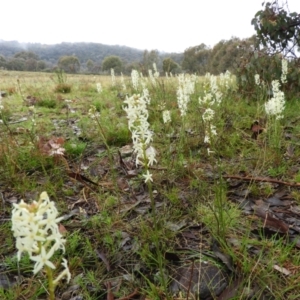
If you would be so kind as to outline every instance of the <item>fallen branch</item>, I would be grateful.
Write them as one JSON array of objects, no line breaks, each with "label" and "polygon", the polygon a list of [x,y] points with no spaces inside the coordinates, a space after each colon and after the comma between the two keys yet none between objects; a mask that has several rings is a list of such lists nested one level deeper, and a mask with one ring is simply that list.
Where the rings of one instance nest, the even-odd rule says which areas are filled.
[{"label": "fallen branch", "polygon": [[288,186],[296,187],[300,187],[300,183],[295,183],[283,181],[275,179],[263,177],[251,177],[247,176],[229,175],[223,175],[223,178],[238,179],[238,180],[251,181],[267,182],[280,184]]}]

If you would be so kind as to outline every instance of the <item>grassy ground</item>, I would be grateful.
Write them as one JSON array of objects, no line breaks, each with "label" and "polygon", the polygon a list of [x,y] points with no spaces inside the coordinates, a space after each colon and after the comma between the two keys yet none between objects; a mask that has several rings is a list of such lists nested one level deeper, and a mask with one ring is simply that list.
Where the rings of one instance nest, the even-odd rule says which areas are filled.
[{"label": "grassy ground", "polygon": [[[263,104],[267,101],[261,87],[251,99],[241,99],[235,88],[234,77],[227,83],[218,79],[217,90],[222,94],[219,104],[200,100],[209,95],[217,96],[209,78],[187,77],[188,84],[195,84],[190,93],[185,116],[182,115],[177,103],[179,83],[177,78],[140,78],[140,85],[134,89],[130,78],[116,77],[114,86],[110,77],[86,75],[72,75],[12,72],[0,71],[0,90],[7,93],[2,99],[0,134],[0,185],[1,199],[0,222],[0,299],[46,299],[48,282],[44,271],[32,275],[33,263],[26,254],[17,262],[15,240],[11,231],[11,212],[13,204],[23,199],[27,202],[38,199],[40,193],[46,191],[64,218],[59,227],[66,239],[65,252],[72,278],[70,282],[61,281],[56,289],[56,299],[197,299],[196,286],[206,280],[199,275],[204,261],[216,267],[214,277],[220,269],[227,276],[226,286],[221,296],[213,288],[207,299],[300,299],[298,237],[300,217],[299,118],[299,101],[288,98],[282,120],[275,120],[266,115]],[[148,89],[151,101],[147,108],[149,113],[148,120],[153,137],[150,144],[156,151],[156,163],[148,167],[135,164],[135,155],[132,151],[132,137],[125,110],[125,95],[142,94],[144,87]],[[193,266],[184,285],[176,269],[183,273],[182,266]],[[57,265],[53,275],[59,274],[61,255],[58,251],[51,260]],[[64,149],[64,155],[50,155],[54,143]],[[213,117],[205,121],[202,116],[209,107],[214,111]],[[171,122],[164,123],[162,115],[165,110],[170,111]],[[147,169],[152,175],[153,181],[145,182],[144,175]],[[179,288],[171,288],[175,280],[182,283]],[[96,90],[99,82],[103,91]],[[192,279],[197,268],[197,279]]]}]

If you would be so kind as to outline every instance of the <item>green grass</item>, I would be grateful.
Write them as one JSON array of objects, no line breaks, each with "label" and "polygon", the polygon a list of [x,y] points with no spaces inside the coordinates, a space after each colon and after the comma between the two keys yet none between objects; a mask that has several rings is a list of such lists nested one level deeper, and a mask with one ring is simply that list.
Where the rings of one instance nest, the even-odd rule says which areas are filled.
[{"label": "green grass", "polygon": [[[157,151],[157,163],[148,169],[153,175],[152,185],[145,184],[142,176],[146,169],[135,164],[135,154],[119,154],[121,147],[133,144],[123,101],[117,97],[118,92],[123,93],[118,76],[116,87],[111,87],[110,77],[82,75],[68,75],[67,83],[69,90],[54,90],[58,87],[48,74],[9,72],[0,72],[0,90],[12,91],[1,101],[4,108],[0,115],[6,123],[0,125],[0,182],[2,197],[0,211],[0,262],[5,265],[4,273],[14,277],[19,271],[25,280],[0,291],[0,299],[46,299],[47,278],[43,272],[33,276],[32,263],[26,255],[17,264],[15,244],[10,221],[12,204],[21,199],[28,201],[36,200],[40,192],[46,190],[62,215],[68,216],[61,222],[65,229],[66,249],[65,253],[72,276],[71,284],[61,282],[55,290],[59,298],[70,286],[77,285],[76,293],[86,299],[108,299],[108,286],[116,299],[135,293],[136,297],[154,299],[183,299],[169,291],[168,286],[180,257],[181,263],[200,260],[203,251],[218,264],[211,249],[212,239],[217,240],[222,253],[231,257],[235,275],[241,278],[240,291],[235,299],[240,299],[251,289],[257,298],[264,293],[271,299],[298,299],[300,293],[298,273],[299,257],[295,244],[284,235],[267,231],[265,223],[250,210],[246,212],[241,203],[248,199],[254,206],[283,191],[296,203],[300,204],[300,197],[297,187],[256,180],[263,178],[291,183],[300,181],[298,163],[299,151],[299,101],[287,101],[284,117],[279,124],[280,135],[275,137],[266,130],[253,140],[250,126],[255,120],[262,119],[261,126],[268,129],[269,125],[263,107],[264,99],[240,99],[233,87],[228,91],[222,86],[223,102],[219,105],[212,105],[215,115],[211,123],[216,126],[217,136],[211,136],[210,145],[203,142],[210,125],[202,121],[202,114],[208,105],[200,105],[199,100],[209,88],[207,78],[197,78],[195,89],[187,106],[187,114],[183,119],[177,106],[176,93],[178,83],[176,78],[157,78],[157,85],[145,80],[151,98],[148,121],[154,134],[151,144]],[[36,95],[40,99],[35,106],[35,128],[32,127],[31,115],[23,99],[30,95]],[[65,157],[49,156],[49,144],[58,139],[65,150]],[[167,124],[163,124],[162,113],[164,109],[170,110],[172,121]],[[96,123],[88,114],[92,104],[99,115]],[[287,276],[274,269],[275,264],[292,272]],[[133,94],[130,78],[125,78],[128,96]],[[14,74],[19,76],[21,90],[11,90],[16,84]],[[98,93],[95,86],[100,81],[104,91]],[[62,252],[53,257],[58,266]],[[224,177],[224,175],[237,175],[238,179]],[[17,123],[23,116],[28,119]],[[242,180],[249,177],[253,180]]]}]

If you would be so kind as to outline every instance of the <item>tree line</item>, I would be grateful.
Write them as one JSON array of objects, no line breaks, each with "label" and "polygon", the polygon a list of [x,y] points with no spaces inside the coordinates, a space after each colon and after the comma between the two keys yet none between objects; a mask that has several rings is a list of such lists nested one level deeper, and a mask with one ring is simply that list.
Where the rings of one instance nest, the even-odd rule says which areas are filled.
[{"label": "tree line", "polygon": [[[38,46],[27,48],[31,50],[21,50],[17,47],[18,43],[14,43],[10,48],[6,42],[0,42],[0,69],[24,71],[52,71],[58,68],[63,70],[68,73],[92,73],[96,74],[110,72],[110,69],[114,69],[115,73],[130,74],[132,69],[138,70],[145,75],[148,75],[148,70],[153,68],[154,62],[161,74],[170,73],[176,74],[182,72],[196,73],[201,75],[207,72],[218,73],[234,68],[235,61],[240,53],[237,49],[238,44],[244,42],[237,38],[233,38],[228,41],[220,41],[218,44],[211,48],[203,44],[186,49],[183,53],[161,53],[156,50],[144,51],[123,47],[117,48],[119,55],[113,54],[117,51],[108,51],[111,47],[108,49],[104,47],[106,51],[97,54],[90,51],[91,57],[79,54],[84,52],[82,43],[75,43],[73,49],[70,43],[66,43],[62,43],[63,47],[58,52],[57,47],[52,46],[53,53],[46,47],[45,54]],[[251,38],[245,43],[251,46]],[[84,44],[88,49],[89,44]],[[65,44],[69,47],[64,49]],[[81,44],[78,49],[77,44]],[[135,54],[130,56],[129,53]]]}]

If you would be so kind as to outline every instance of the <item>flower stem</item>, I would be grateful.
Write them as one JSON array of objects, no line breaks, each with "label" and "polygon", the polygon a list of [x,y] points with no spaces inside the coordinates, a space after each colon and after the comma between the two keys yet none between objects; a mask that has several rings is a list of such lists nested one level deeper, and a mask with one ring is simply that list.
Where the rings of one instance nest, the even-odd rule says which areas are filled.
[{"label": "flower stem", "polygon": [[45,267],[47,276],[48,278],[48,286],[49,300],[55,300],[55,286],[53,282],[53,272],[51,268],[46,265]]},{"label": "flower stem", "polygon": [[154,238],[153,240],[156,252],[157,257],[156,257],[158,264],[160,275],[161,281],[164,288],[167,286],[165,280],[164,265],[164,261],[161,249],[160,250],[159,235],[159,228],[157,220],[156,210],[155,201],[153,194],[153,190],[151,181],[149,180],[147,183],[148,190],[150,198],[151,204],[151,210],[154,227]]}]

